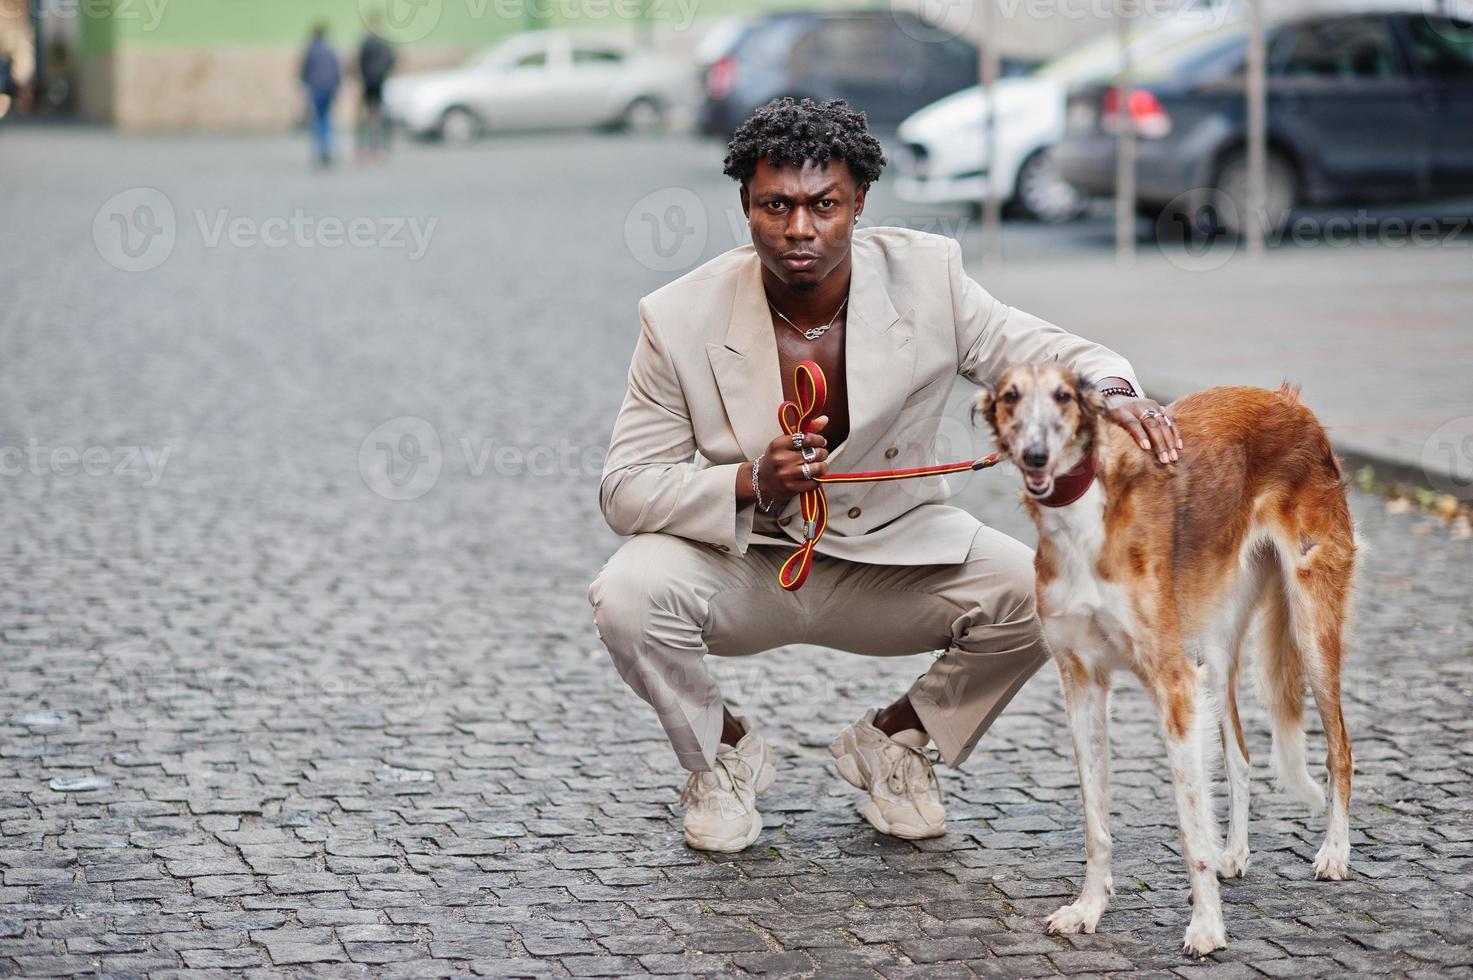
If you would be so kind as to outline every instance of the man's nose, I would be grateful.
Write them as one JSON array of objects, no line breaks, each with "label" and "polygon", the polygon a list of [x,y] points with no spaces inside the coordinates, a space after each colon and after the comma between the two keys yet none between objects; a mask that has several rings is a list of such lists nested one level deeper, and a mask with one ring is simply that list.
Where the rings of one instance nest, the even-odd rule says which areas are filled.
[{"label": "man's nose", "polygon": [[1047,464],[1049,457],[1047,450],[1043,446],[1034,445],[1026,448],[1023,453],[1023,460],[1026,466],[1033,469],[1040,469]]},{"label": "man's nose", "polygon": [[815,230],[807,208],[797,207],[792,210],[786,231],[786,237],[795,240],[809,240],[815,237]]}]

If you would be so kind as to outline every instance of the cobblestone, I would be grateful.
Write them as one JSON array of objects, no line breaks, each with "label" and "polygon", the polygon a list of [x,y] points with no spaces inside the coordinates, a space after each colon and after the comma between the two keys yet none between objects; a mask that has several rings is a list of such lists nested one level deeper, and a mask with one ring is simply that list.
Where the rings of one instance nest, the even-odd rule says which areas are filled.
[{"label": "cobblestone", "polygon": [[[1117,693],[1114,810],[1117,898],[1096,936],[1045,937],[1041,921],[1078,883],[1084,868],[1078,793],[1056,680],[1045,670],[1027,686],[961,773],[941,773],[952,821],[946,838],[918,844],[879,838],[855,814],[856,794],[831,771],[823,748],[836,730],[905,687],[925,658],[860,659],[802,646],[714,666],[730,699],[770,736],[780,764],[758,843],[742,855],[696,855],[682,845],[676,799],[682,777],[650,711],[625,690],[595,639],[584,588],[617,542],[597,515],[597,471],[473,472],[459,445],[601,447],[623,390],[638,297],[664,279],[632,260],[621,231],[629,204],[683,172],[700,194],[724,195],[715,149],[611,139],[507,140],[458,154],[410,146],[386,171],[304,174],[295,142],[144,138],[40,130],[8,133],[10,167],[30,177],[34,193],[6,196],[4,228],[30,228],[30,245],[10,250],[0,331],[7,339],[0,445],[171,447],[160,481],[25,471],[2,479],[0,621],[0,975],[192,974],[367,976],[754,975],[1027,977],[1059,973],[1315,976],[1346,972],[1440,975],[1473,967],[1473,675],[1469,669],[1473,548],[1357,493],[1352,502],[1367,546],[1344,696],[1358,761],[1350,880],[1316,883],[1308,870],[1322,826],[1268,788],[1266,716],[1250,693],[1243,695],[1255,784],[1249,876],[1222,886],[1230,946],[1199,965],[1177,954],[1188,909],[1168,783],[1147,701],[1128,683]],[[441,221],[420,264],[389,253],[181,247],[158,270],[130,275],[104,265],[90,243],[93,210],[127,186],[161,186],[186,222],[192,206],[268,215],[299,200],[346,217],[393,207]],[[359,448],[379,424],[403,415],[433,423],[444,463],[435,487],[412,501],[387,500],[364,483]],[[1009,472],[958,480],[957,502],[1027,540]],[[573,188],[556,208],[526,186]],[[966,431],[960,392],[948,413]]]}]

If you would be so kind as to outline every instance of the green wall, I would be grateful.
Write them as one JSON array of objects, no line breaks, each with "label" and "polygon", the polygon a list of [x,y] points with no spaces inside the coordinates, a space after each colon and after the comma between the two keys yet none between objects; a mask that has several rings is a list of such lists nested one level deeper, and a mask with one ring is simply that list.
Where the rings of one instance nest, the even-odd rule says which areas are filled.
[{"label": "green wall", "polygon": [[682,27],[692,21],[768,10],[844,6],[883,6],[883,0],[816,0],[807,3],[793,0],[79,0],[83,10],[83,51],[93,55],[121,45],[215,45],[274,46],[303,43],[313,23],[327,23],[332,41],[340,44],[358,38],[364,31],[365,19],[376,11],[385,13],[385,35],[401,43],[462,44],[493,40],[511,32],[538,26],[601,29],[639,20],[642,5],[645,17],[666,26]]}]

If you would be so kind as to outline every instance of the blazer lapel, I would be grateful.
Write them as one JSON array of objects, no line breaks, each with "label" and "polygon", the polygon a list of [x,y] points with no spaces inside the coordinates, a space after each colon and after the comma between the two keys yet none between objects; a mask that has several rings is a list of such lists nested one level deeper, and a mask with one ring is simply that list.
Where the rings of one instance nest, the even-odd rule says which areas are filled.
[{"label": "blazer lapel", "polygon": [[751,459],[764,452],[768,444],[780,431],[777,418],[778,407],[783,398],[779,358],[761,278],[761,265],[755,254],[750,256],[738,282],[724,343],[707,343],[708,356],[730,425],[746,458]]},{"label": "blazer lapel", "polygon": [[849,405],[850,434],[832,455],[833,460],[857,458],[870,448],[897,416],[909,388],[916,356],[913,321],[897,312],[886,289],[883,265],[866,241],[856,238],[853,250],[850,302],[846,330],[846,387]]},{"label": "blazer lapel", "polygon": [[[846,325],[845,358],[850,434],[832,455],[833,460],[861,456],[892,423],[909,388],[915,360],[914,324],[896,311],[886,290],[882,263],[865,241],[856,237],[853,249],[851,288]],[[754,459],[780,431],[776,411],[783,398],[780,364],[758,258],[751,255],[738,283],[724,342],[706,344],[708,356],[730,425],[745,456]]]}]

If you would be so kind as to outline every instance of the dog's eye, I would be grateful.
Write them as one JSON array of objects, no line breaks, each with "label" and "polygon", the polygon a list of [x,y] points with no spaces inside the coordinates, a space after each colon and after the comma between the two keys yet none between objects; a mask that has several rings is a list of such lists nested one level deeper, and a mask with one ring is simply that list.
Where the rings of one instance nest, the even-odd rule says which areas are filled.
[{"label": "dog's eye", "polygon": [[1061,404],[1068,403],[1072,397],[1071,393],[1065,389],[1058,389],[1054,395],[1055,401]]},{"label": "dog's eye", "polygon": [[1017,402],[1019,398],[1019,392],[1015,389],[1009,389],[1002,394],[1002,400],[1007,403],[1013,403]]}]

